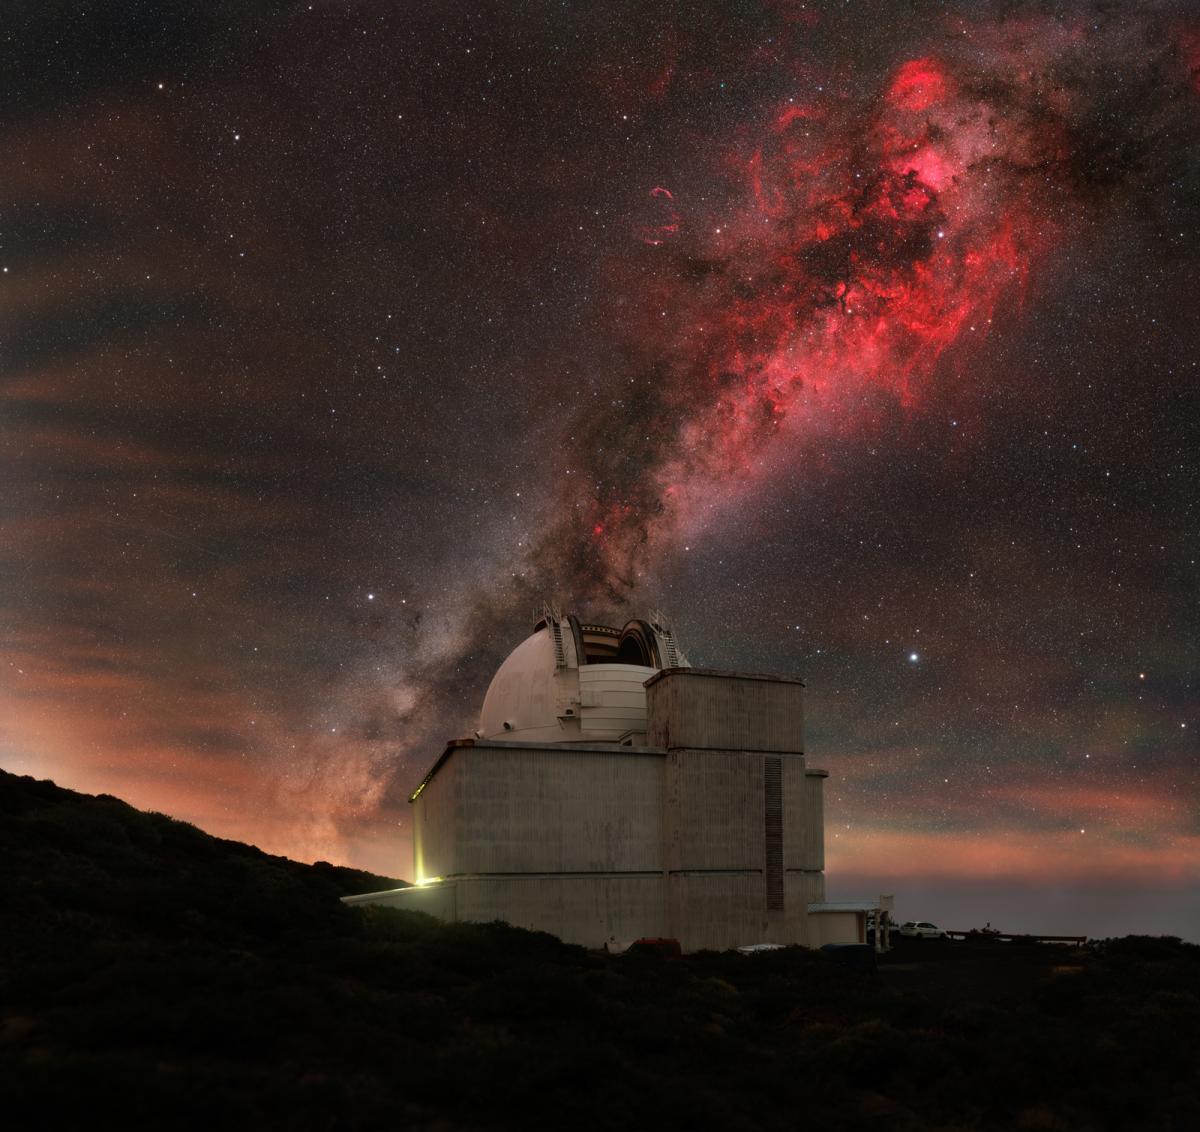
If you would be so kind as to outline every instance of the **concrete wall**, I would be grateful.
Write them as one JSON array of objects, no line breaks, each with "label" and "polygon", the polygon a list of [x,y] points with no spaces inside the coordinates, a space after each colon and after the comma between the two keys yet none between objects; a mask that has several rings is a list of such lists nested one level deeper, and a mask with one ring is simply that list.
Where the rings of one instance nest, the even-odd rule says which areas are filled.
[{"label": "concrete wall", "polygon": [[782,757],[785,816],[783,831],[785,870],[819,869],[820,865],[814,863],[819,855],[815,847],[823,837],[821,796],[824,773],[808,771],[804,757]]},{"label": "concrete wall", "polygon": [[730,751],[677,750],[667,753],[663,765],[665,797],[663,828],[666,838],[666,867],[671,870],[748,869],[762,872],[764,854],[763,787],[763,756]]},{"label": "concrete wall", "polygon": [[803,755],[780,755],[783,786],[783,908],[767,907],[764,754],[729,750],[677,749],[668,752],[664,762],[664,807],[665,861],[670,874],[668,891],[670,932],[688,948],[728,948],[756,942],[807,943],[807,903],[822,897],[823,877],[813,881],[800,872],[808,796]]},{"label": "concrete wall", "polygon": [[[414,799],[414,849],[419,877],[445,877],[449,883],[418,891],[451,890],[450,916],[467,921],[501,919],[596,948],[613,936],[623,943],[642,936],[671,935],[687,949],[734,947],[764,941],[815,945],[807,905],[824,900],[821,792],[824,773],[807,771],[802,751],[802,684],[700,670],[672,669],[648,681],[649,727],[663,747],[487,742],[453,745]],[[764,765],[772,760],[770,806],[772,850],[768,856],[768,797]],[[845,926],[831,922],[820,930],[845,935]],[[403,897],[415,905],[434,896]]]},{"label": "concrete wall", "polygon": [[528,929],[548,931],[567,942],[600,949],[612,937],[625,944],[642,937],[658,938],[669,934],[665,917],[664,876],[660,873],[648,875],[602,876],[487,877],[464,878],[456,882],[458,919],[481,922],[500,920]]},{"label": "concrete wall", "polygon": [[861,943],[865,941],[865,912],[823,912],[810,915],[810,947],[816,948],[829,943],[838,944],[846,944]]},{"label": "concrete wall", "polygon": [[460,827],[459,820],[460,796],[463,789],[461,776],[462,764],[456,757],[457,749],[441,765],[434,777],[420,793],[413,805],[413,826],[414,880],[419,883],[428,878],[452,873]]},{"label": "concrete wall", "polygon": [[689,951],[703,949],[723,950],[760,942],[804,942],[784,937],[779,914],[767,912],[761,871],[740,873],[677,873],[669,876],[669,894],[668,936],[679,940],[683,948]]},{"label": "concrete wall", "polygon": [[346,904],[372,904],[429,914],[444,921],[490,922],[498,919],[526,929],[549,931],[567,942],[598,949],[613,937],[623,945],[642,937],[679,939],[685,950],[724,950],[758,942],[798,943],[815,948],[828,943],[857,943],[865,938],[864,912],[830,911],[809,915],[806,906],[819,900],[813,884],[821,879],[802,873],[788,876],[786,920],[764,910],[760,873],[739,874],[692,873],[609,876],[552,876],[462,877],[455,880],[342,898]]},{"label": "concrete wall", "polygon": [[701,748],[800,754],[804,751],[802,682],[695,668],[677,668],[663,671],[647,681],[647,744],[667,748]]},{"label": "concrete wall", "polygon": [[419,877],[490,873],[632,872],[662,870],[662,753],[638,748],[532,747],[498,744],[457,747],[415,800],[414,851]]}]

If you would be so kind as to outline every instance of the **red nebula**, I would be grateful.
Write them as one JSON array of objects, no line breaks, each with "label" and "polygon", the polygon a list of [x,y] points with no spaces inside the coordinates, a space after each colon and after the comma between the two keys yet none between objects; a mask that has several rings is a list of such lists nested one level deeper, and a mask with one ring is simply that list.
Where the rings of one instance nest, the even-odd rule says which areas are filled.
[{"label": "red nebula", "polygon": [[[880,394],[909,409],[918,407],[939,356],[964,337],[982,336],[1004,295],[1020,293],[1031,262],[1054,236],[1051,226],[1035,221],[1036,211],[1023,181],[991,168],[994,145],[977,161],[979,109],[955,94],[955,85],[933,59],[906,62],[869,115],[823,116],[790,103],[764,116],[762,140],[740,164],[745,190],[740,209],[721,223],[723,234],[692,255],[703,267],[685,287],[678,272],[664,274],[637,305],[656,314],[635,324],[663,359],[654,370],[657,457],[643,465],[634,482],[609,479],[593,504],[598,518],[591,530],[603,540],[609,590],[635,575],[636,559],[681,523],[711,507],[713,487],[751,481],[761,465],[760,453],[788,421],[788,432],[814,427],[849,428]],[[656,186],[649,198],[665,213],[640,233],[645,243],[658,245],[679,231],[671,190]],[[938,127],[913,119],[913,109],[938,107]],[[1024,138],[1004,138],[1009,150],[1018,151]]]},{"label": "red nebula", "polygon": [[[901,64],[873,99],[855,101],[831,90],[818,107],[788,100],[762,109],[726,150],[714,149],[713,164],[741,180],[730,206],[682,240],[672,192],[657,186],[649,195],[656,218],[639,231],[645,244],[671,243],[652,271],[637,275],[638,295],[622,294],[621,323],[629,334],[629,353],[646,365],[624,423],[607,416],[592,481],[600,485],[589,506],[605,534],[596,586],[618,596],[656,549],[668,549],[681,529],[693,527],[787,458],[780,444],[808,453],[807,438],[874,425],[885,411],[921,409],[941,358],[984,338],[1000,308],[1020,306],[1032,268],[1071,230],[1072,215],[1088,207],[1087,186],[1098,160],[1091,135],[1078,132],[1092,109],[1088,84],[1059,85],[1048,98],[1038,79],[1075,38],[1061,29],[1032,60],[1002,37],[981,64],[922,57]],[[1188,87],[1200,54],[1195,37],[1180,36],[1180,60]],[[619,424],[631,447],[617,460],[609,438]]]},{"label": "red nebula", "polygon": [[934,58],[922,58],[906,62],[899,68],[887,93],[887,99],[895,109],[917,113],[925,111],[936,104],[944,101],[952,92],[951,82],[939,63]]},{"label": "red nebula", "polygon": [[656,186],[650,192],[649,196],[652,203],[652,219],[638,228],[637,233],[642,242],[650,246],[659,246],[678,235],[680,228],[680,217],[674,206],[674,198],[671,191],[661,186]]},{"label": "red nebula", "polygon": [[1179,46],[1189,74],[1192,90],[1200,95],[1200,29],[1192,28],[1181,31],[1178,38]]},{"label": "red nebula", "polygon": [[798,120],[813,119],[819,117],[816,109],[810,106],[789,104],[777,116],[775,120],[775,130],[785,130]]}]

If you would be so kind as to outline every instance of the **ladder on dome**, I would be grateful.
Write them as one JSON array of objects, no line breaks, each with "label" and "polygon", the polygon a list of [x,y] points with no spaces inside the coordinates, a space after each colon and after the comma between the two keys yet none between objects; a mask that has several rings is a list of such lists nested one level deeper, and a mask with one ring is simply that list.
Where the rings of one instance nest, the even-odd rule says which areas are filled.
[{"label": "ladder on dome", "polygon": [[561,625],[562,617],[561,613],[548,603],[543,606],[542,615],[550,631],[555,653],[556,668],[560,670],[567,668],[567,660]]},{"label": "ladder on dome", "polygon": [[652,627],[658,635],[665,655],[661,658],[665,661],[663,667],[668,668],[679,667],[680,655],[672,632],[661,612],[655,611],[651,616]]}]

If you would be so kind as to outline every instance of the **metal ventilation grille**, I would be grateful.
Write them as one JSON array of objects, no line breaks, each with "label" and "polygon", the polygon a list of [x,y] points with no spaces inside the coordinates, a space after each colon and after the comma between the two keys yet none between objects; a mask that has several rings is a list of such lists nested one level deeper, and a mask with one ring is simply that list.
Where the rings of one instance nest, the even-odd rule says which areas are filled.
[{"label": "metal ventilation grille", "polygon": [[779,757],[765,757],[764,762],[765,879],[766,891],[766,905],[768,910],[782,910],[784,906],[783,832],[782,763]]}]

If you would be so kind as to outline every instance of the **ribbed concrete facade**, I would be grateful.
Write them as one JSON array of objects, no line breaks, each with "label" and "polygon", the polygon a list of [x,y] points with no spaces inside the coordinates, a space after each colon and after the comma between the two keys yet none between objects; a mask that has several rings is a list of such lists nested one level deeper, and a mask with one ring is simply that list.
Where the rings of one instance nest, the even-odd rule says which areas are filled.
[{"label": "ribbed concrete facade", "polygon": [[662,753],[642,748],[567,745],[526,745],[466,740],[450,744],[439,767],[414,801],[414,858],[418,878],[484,875],[662,872],[661,795]]},{"label": "ribbed concrete facade", "polygon": [[645,937],[675,937],[686,950],[723,949],[761,942],[820,944],[832,936],[852,942],[853,920],[809,917],[809,905],[824,900],[822,798],[823,771],[808,770],[803,751],[803,686],[799,681],[689,668],[660,670],[646,681],[645,745],[506,742],[492,738],[452,742],[413,796],[416,888],[362,898],[426,910],[447,920],[502,920],[593,947]]},{"label": "ribbed concrete facade", "polygon": [[664,669],[646,681],[647,723],[647,743],[661,747],[773,752],[801,755],[804,747],[803,683],[796,680],[696,668]]}]

